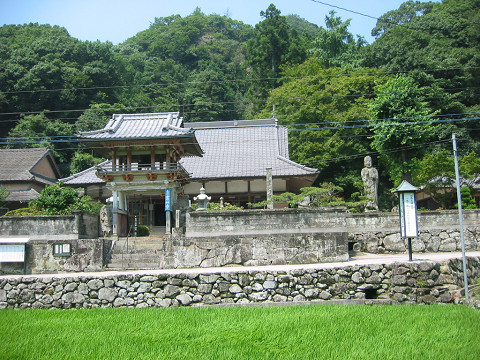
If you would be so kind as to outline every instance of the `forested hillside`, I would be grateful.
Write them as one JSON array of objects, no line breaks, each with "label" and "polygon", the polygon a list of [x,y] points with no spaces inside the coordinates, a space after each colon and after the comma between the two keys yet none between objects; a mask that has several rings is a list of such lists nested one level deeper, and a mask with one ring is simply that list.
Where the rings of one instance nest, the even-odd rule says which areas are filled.
[{"label": "forested hillside", "polygon": [[404,177],[417,182],[440,175],[450,177],[454,168],[430,166],[449,157],[452,133],[457,133],[460,139],[461,155],[465,156],[463,172],[470,177],[479,172],[480,130],[480,0],[444,0],[440,3],[409,1],[379,18],[372,33],[376,38],[372,44],[349,32],[349,19],[342,19],[332,12],[326,17],[324,24],[313,24],[295,15],[286,16],[273,4],[260,13],[263,20],[254,27],[224,16],[206,15],[199,8],[187,17],[175,15],[155,19],[149,28],[118,45],[109,43],[81,41],[70,36],[66,30],[57,26],[32,24],[4,26],[0,28],[0,129],[3,147],[48,146],[53,150],[65,174],[90,166],[95,159],[84,152],[73,136],[76,132],[101,128],[112,113],[181,111],[186,121],[210,121],[275,117],[290,129],[290,152],[293,160],[322,170],[319,181],[331,181],[343,188],[346,198],[357,192],[364,155],[371,154],[380,171],[385,194]]}]

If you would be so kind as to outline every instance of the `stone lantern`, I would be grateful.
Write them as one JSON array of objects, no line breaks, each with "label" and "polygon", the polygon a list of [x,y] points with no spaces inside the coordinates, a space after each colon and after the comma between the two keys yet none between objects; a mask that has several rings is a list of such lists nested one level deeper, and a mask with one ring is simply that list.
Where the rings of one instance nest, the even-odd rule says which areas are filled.
[{"label": "stone lantern", "polygon": [[207,195],[205,189],[202,187],[201,186],[200,193],[200,194],[195,197],[194,198],[194,202],[195,200],[198,204],[198,206],[197,211],[206,210],[208,209],[208,203],[211,199],[211,197]]}]

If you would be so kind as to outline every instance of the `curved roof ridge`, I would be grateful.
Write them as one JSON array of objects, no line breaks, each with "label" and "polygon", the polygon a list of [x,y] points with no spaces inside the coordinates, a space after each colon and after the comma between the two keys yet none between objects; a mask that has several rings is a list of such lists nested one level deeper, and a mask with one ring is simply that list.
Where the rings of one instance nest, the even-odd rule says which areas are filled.
[{"label": "curved roof ridge", "polygon": [[301,169],[314,173],[319,173],[319,170],[317,169],[311,168],[304,165],[302,165],[284,157],[280,155],[277,155],[277,159],[279,159],[279,160],[287,163]]}]

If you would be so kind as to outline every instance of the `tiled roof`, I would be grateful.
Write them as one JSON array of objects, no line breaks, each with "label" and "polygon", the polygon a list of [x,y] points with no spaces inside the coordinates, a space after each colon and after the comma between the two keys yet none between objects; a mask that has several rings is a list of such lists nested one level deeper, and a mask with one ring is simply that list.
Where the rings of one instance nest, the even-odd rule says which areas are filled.
[{"label": "tiled roof", "polygon": [[6,199],[7,202],[28,202],[34,200],[38,198],[40,194],[35,190],[30,188],[31,189],[25,190],[14,190],[10,192]]},{"label": "tiled roof", "polygon": [[80,137],[88,139],[110,139],[114,140],[119,139],[134,139],[157,138],[175,137],[187,135],[192,135],[193,133],[187,129],[181,128],[183,119],[180,117],[178,112],[170,112],[168,113],[132,114],[114,114],[112,118],[103,129],[86,132],[81,132]]},{"label": "tiled roof", "polygon": [[[271,166],[274,177],[289,176],[317,176],[318,170],[301,165],[289,160],[288,143],[288,131],[285,127],[276,125],[274,118],[265,120],[249,120],[184,124],[194,130],[197,140],[204,152],[203,157],[185,157],[180,161],[192,180],[207,180],[237,178],[262,177],[266,176],[266,168]],[[102,182],[94,175],[97,168],[93,167],[82,172],[61,180],[67,185],[82,184],[92,184]],[[110,164],[107,160],[103,165]]]},{"label": "tiled roof", "polygon": [[[114,114],[112,118],[103,129],[85,132],[80,132],[79,136],[87,145],[91,142],[100,143],[106,141],[112,141],[164,139],[178,139],[184,150],[186,156],[201,156],[202,151],[195,137],[194,131],[182,127],[183,118],[179,116],[179,112],[169,112],[167,113],[129,114]],[[106,151],[97,148],[98,152]]]},{"label": "tiled roof", "polygon": [[[31,180],[34,176],[31,171],[44,157],[51,156],[47,148],[31,148],[27,149],[0,149],[0,181],[26,181]],[[51,159],[52,167],[58,175],[58,171],[52,157]]]},{"label": "tiled roof", "polygon": [[212,179],[258,177],[265,177],[267,168],[272,167],[273,177],[288,176],[318,175],[318,170],[306,167],[289,160],[288,147],[288,131],[285,127],[277,125],[273,119],[267,120],[246,120],[231,122],[197,123],[184,124],[194,129],[199,143],[204,151],[203,158],[182,158],[181,165],[190,173],[191,179]]},{"label": "tiled roof", "polygon": [[109,166],[111,163],[110,159],[103,162],[93,167],[87,169],[68,177],[58,180],[67,185],[72,185],[95,184],[101,184],[105,182],[97,177],[95,173],[98,166]]}]

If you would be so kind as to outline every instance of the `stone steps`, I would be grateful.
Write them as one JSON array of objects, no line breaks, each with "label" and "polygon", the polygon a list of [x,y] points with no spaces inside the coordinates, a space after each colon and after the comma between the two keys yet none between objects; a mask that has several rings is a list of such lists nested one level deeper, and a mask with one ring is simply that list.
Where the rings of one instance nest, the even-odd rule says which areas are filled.
[{"label": "stone steps", "polygon": [[128,239],[128,248],[126,247],[126,238],[121,238],[116,242],[112,252],[110,261],[107,265],[106,268],[110,270],[147,270],[159,269],[161,268],[160,259],[160,253],[163,249],[163,237],[143,237],[141,238],[132,238]]}]

